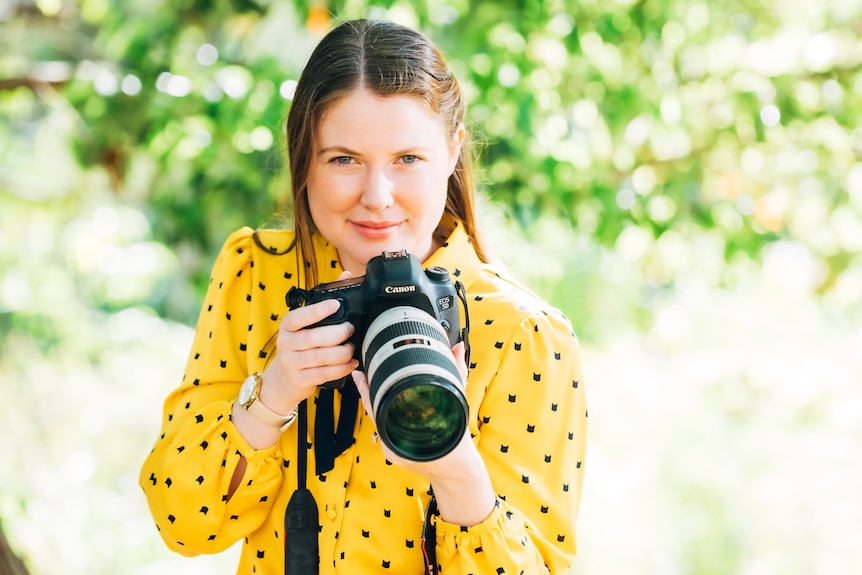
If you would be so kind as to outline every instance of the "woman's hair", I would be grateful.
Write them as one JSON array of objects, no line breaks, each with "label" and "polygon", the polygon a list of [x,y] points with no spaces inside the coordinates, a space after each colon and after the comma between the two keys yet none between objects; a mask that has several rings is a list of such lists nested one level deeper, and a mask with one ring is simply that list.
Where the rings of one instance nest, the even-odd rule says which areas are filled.
[{"label": "woman's hair", "polygon": [[[355,20],[342,23],[327,34],[316,47],[299,79],[287,120],[287,140],[292,192],[295,239],[309,268],[305,283],[310,286],[317,282],[317,272],[313,252],[312,237],[315,227],[310,213],[307,194],[307,180],[313,158],[316,128],[324,115],[333,104],[353,90],[365,89],[381,97],[405,95],[417,98],[442,120],[452,136],[464,120],[466,104],[459,83],[447,66],[440,50],[425,36],[413,30],[388,21]],[[480,259],[487,263],[489,255],[480,241],[476,224],[474,199],[475,187],[472,165],[472,150],[467,136],[448,184],[445,212],[456,218],[464,227]]]}]

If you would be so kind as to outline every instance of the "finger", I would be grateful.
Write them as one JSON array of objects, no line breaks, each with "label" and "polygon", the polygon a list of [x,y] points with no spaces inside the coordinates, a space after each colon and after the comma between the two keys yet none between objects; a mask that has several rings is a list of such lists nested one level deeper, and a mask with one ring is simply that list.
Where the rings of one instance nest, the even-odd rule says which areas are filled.
[{"label": "finger", "polygon": [[302,377],[304,382],[309,383],[313,383],[313,388],[328,382],[339,380],[351,374],[356,368],[359,363],[352,359],[349,363],[334,365],[319,366],[307,369],[302,371]]},{"label": "finger", "polygon": [[281,328],[291,331],[298,331],[321,321],[333,315],[339,310],[341,303],[336,299],[328,299],[306,306],[298,308],[287,313],[281,324]]},{"label": "finger", "polygon": [[452,347],[452,352],[455,358],[456,365],[461,376],[461,380],[466,385],[469,369],[466,363],[466,356],[465,352],[466,346],[465,342],[461,341]]},{"label": "finger", "polygon": [[352,374],[353,379],[361,398],[367,414],[373,418],[372,408],[371,410],[370,392],[367,379],[366,374],[359,370],[355,370]]},{"label": "finger", "polygon": [[336,281],[339,281],[351,278],[353,274],[350,271],[344,270],[338,277]]},{"label": "finger", "polygon": [[281,329],[279,333],[277,343],[280,351],[305,351],[320,348],[329,348],[349,343],[352,349],[353,344],[348,341],[355,331],[355,327],[349,321],[337,324],[292,331]]},{"label": "finger", "polygon": [[347,364],[355,357],[353,343],[346,343],[303,349],[290,349],[287,344],[278,350],[289,367],[296,371],[322,366]]}]

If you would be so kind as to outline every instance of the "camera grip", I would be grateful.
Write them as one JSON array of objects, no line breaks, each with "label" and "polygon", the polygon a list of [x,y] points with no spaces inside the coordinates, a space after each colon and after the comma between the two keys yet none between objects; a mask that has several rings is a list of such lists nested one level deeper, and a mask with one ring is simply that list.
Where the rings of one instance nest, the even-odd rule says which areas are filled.
[{"label": "camera grip", "polygon": [[[332,314],[316,323],[306,327],[305,329],[310,329],[323,326],[336,325],[352,320],[348,310],[348,304],[342,297],[335,297],[334,299],[339,302],[339,308]],[[320,387],[326,389],[342,389],[345,385],[349,376],[344,377],[321,384]],[[358,360],[359,352],[359,344],[354,342],[356,351],[354,355]],[[352,337],[345,341],[350,341],[355,338]]]}]

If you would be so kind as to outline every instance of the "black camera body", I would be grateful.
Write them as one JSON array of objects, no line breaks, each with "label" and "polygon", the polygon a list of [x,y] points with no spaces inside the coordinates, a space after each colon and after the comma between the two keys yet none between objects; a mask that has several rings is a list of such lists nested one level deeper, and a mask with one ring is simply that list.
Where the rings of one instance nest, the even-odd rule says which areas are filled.
[{"label": "black camera body", "polygon": [[[393,252],[384,252],[367,263],[365,276],[320,284],[302,295],[306,306],[328,299],[337,299],[341,305],[337,312],[310,327],[340,324],[346,321],[354,325],[355,330],[349,341],[353,343],[356,351],[354,357],[360,361],[360,368],[365,369],[361,355],[362,343],[371,321],[384,311],[396,306],[407,306],[419,309],[434,317],[448,334],[450,348],[461,340],[461,334],[456,289],[447,270],[436,265],[423,270],[418,259],[404,250]],[[345,379],[323,384],[323,387],[338,388],[343,387]],[[298,307],[291,300],[295,291],[293,288],[288,295],[289,307]]]},{"label": "black camera body", "polygon": [[[371,406],[381,441],[402,457],[418,461],[428,461],[440,458],[454,449],[464,437],[469,413],[460,372],[450,349],[463,338],[466,342],[469,323],[465,292],[460,282],[453,283],[446,269],[433,266],[423,270],[417,258],[403,251],[384,252],[367,263],[365,276],[321,284],[307,291],[293,287],[286,295],[290,309],[334,298],[341,303],[338,311],[307,329],[350,321],[356,328],[350,340],[355,346],[355,357],[368,378]],[[458,303],[459,297],[464,304],[466,328],[461,329]],[[342,388],[348,379],[344,378],[322,384],[327,388]]]}]

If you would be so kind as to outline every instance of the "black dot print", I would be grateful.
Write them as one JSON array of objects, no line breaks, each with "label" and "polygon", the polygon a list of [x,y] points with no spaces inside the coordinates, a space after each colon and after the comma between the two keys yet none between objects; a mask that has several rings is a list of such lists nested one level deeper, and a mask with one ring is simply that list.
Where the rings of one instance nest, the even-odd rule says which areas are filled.
[{"label": "black dot print", "polygon": [[[566,552],[574,547],[570,503],[579,497],[582,470],[576,475],[570,470],[582,467],[581,447],[586,409],[571,407],[581,399],[577,343],[569,322],[503,275],[462,254],[471,248],[463,232],[435,255],[434,265],[442,265],[466,286],[472,322],[469,395],[471,416],[470,435],[479,447],[498,490],[498,519],[488,532],[438,523],[455,542],[437,563],[464,565],[464,573],[530,573],[514,557],[536,556],[536,547],[526,523]],[[227,426],[231,413],[222,406],[216,413],[214,396],[222,405],[250,372],[263,370],[276,355],[273,341],[286,309],[283,296],[298,279],[306,276],[302,259],[290,248],[291,232],[266,231],[267,242],[255,244],[250,235],[234,237],[214,270],[200,325],[180,391],[165,406],[165,425],[141,480],[149,498],[153,499],[157,527],[190,553],[220,548],[216,533],[233,533],[245,542],[239,572],[278,573],[283,559],[283,534],[271,517],[257,531],[242,531],[251,517],[284,509],[283,478],[295,477],[296,432],[287,432],[274,458],[250,459],[245,477],[228,502],[225,478],[244,454]],[[408,572],[421,564],[422,511],[431,494],[429,485],[388,460],[367,439],[373,431],[361,405],[353,444],[331,471],[308,482],[322,513],[319,542],[322,566],[350,559],[359,571]],[[340,267],[334,247],[322,248],[316,262],[320,283],[334,280]],[[547,570],[563,572],[567,567],[549,557]],[[306,443],[313,458],[315,441]],[[317,408],[308,404],[312,421]],[[324,514],[338,511],[332,520]],[[223,395],[212,384],[225,388]]]}]

